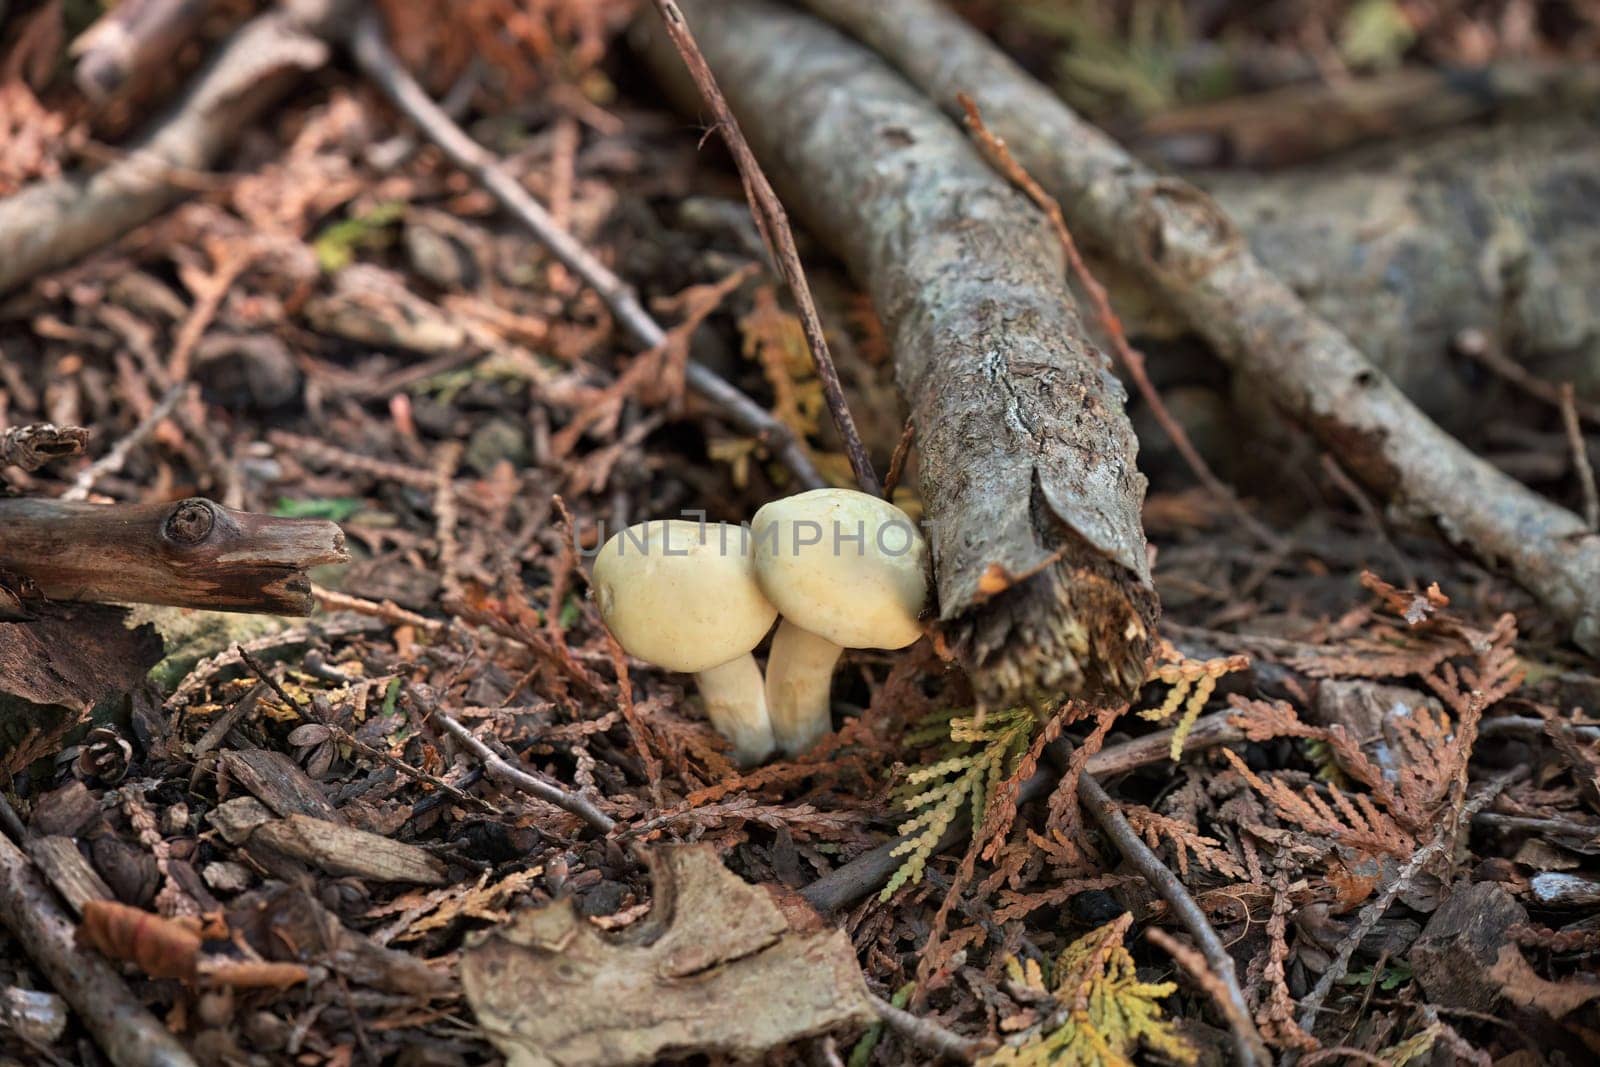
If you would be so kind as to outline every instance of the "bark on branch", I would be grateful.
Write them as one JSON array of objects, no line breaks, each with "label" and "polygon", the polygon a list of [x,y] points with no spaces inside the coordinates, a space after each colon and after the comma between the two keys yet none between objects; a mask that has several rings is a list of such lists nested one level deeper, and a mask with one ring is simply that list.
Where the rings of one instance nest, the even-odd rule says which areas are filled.
[{"label": "bark on branch", "polygon": [[173,504],[105,506],[36,499],[0,500],[0,569],[30,579],[44,596],[60,600],[149,603],[217,610],[307,615],[313,604],[307,568],[347,560],[341,529],[329,521],[280,518],[231,510],[196,497]]},{"label": "bark on branch", "polygon": [[[997,702],[1078,691],[1124,693],[1142,681],[1156,606],[1139,515],[1146,481],[1135,468],[1136,443],[1124,410],[1125,395],[1102,355],[1088,343],[1067,286],[1060,246],[1041,213],[984,163],[962,132],[875,55],[815,20],[768,4],[693,0],[681,5],[755,151],[794,207],[865,283],[893,341],[897,379],[917,427],[925,519],[934,561],[942,626],[983,700]],[[657,75],[670,83],[677,75],[677,58],[654,44]]]},{"label": "bark on branch", "polygon": [[1233,225],[1209,196],[1183,181],[1156,174],[1075,114],[966,23],[930,0],[806,0],[806,4],[881,52],[950,114],[958,113],[957,94],[972,95],[992,129],[1007,140],[1016,158],[1061,202],[1070,226],[1127,266],[1211,344],[1222,358],[1265,390],[1275,403],[1311,431],[1356,476],[1401,509],[1436,526],[1447,539],[1506,569],[1573,628],[1574,641],[1591,653],[1600,653],[1600,537],[1588,532],[1582,518],[1536,494],[1475,456],[1418,410],[1344,334],[1311,311],[1251,253]]}]

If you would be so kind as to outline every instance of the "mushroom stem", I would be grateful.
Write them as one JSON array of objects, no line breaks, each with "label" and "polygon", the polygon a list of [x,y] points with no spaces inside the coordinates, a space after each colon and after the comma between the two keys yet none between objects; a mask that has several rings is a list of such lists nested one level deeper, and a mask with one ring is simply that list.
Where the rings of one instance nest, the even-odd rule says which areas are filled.
[{"label": "mushroom stem", "polygon": [[766,698],[774,736],[784,755],[793,756],[803,753],[832,728],[830,695],[833,670],[843,650],[841,646],[783,618],[773,639],[767,667]]},{"label": "mushroom stem", "polygon": [[695,677],[711,723],[725,737],[733,743],[735,760],[743,768],[763,762],[774,750],[774,732],[769,718],[761,671],[752,655],[746,653],[720,665],[697,673]]}]

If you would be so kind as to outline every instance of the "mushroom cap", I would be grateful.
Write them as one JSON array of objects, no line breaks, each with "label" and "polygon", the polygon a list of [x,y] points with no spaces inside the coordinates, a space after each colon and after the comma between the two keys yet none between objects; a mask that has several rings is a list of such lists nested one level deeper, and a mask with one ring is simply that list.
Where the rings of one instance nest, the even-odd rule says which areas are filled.
[{"label": "mushroom cap", "polygon": [[752,651],[776,619],[776,608],[767,600],[754,580],[749,533],[734,525],[680,520],[656,520],[628,527],[607,541],[596,557],[591,581],[603,620],[625,650],[637,658],[673,671],[696,673],[714,668]]},{"label": "mushroom cap", "polygon": [[927,598],[927,546],[910,517],[883,499],[853,490],[821,488],[770,502],[758,511],[752,524],[756,579],[769,599],[789,621],[843,647],[897,649],[915,642],[923,631],[916,620]]}]

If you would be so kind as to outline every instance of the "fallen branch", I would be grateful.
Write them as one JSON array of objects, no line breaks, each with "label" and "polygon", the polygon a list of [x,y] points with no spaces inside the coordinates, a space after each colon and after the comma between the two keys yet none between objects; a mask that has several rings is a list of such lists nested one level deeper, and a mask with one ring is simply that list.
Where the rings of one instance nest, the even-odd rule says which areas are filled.
[{"label": "fallen branch", "polygon": [[[874,55],[811,18],[766,4],[683,2],[695,22],[701,48],[735,111],[749,119],[745,133],[793,207],[837,251],[868,289],[893,341],[897,380],[918,430],[921,494],[932,552],[943,633],[986,704],[1086,692],[1123,696],[1143,680],[1156,606],[1139,515],[1145,484],[1134,463],[1136,444],[1124,409],[1125,394],[1078,320],[1056,238],[1038,211],[987,166],[959,130]],[[656,34],[649,54],[662,80],[682,79],[681,64]]]},{"label": "fallen branch", "polygon": [[104,506],[39,499],[0,499],[0,568],[31,579],[45,597],[60,600],[160,604],[213,610],[308,615],[313,603],[307,571],[310,567],[347,560],[342,532],[336,524],[320,520],[290,519],[230,510],[207,500],[193,498],[170,504]]},{"label": "fallen branch", "polygon": [[172,112],[151,127],[125,155],[101,169],[34,185],[0,202],[0,288],[2,292],[108,244],[187,195],[192,182],[178,183],[173,176],[208,169],[243,130],[277,101],[301,74],[324,66],[332,53],[324,39],[348,14],[351,0],[297,0],[261,15],[231,35]]},{"label": "fallen branch", "polygon": [[671,0],[654,0],[668,36],[683,59],[704,103],[711,110],[715,126],[733,155],[757,229],[774,256],[780,272],[795,299],[804,336],[812,355],[832,421],[840,434],[860,490],[871,495],[881,495],[882,487],[859,435],[845,397],[807,281],[786,212],[750,148],[677,4]]},{"label": "fallen branch", "polygon": [[[866,852],[798,891],[818,912],[831,913],[878,891],[905,861],[898,849],[911,838],[897,837]],[[1090,756],[1084,773],[1108,778],[1168,759],[1174,730],[1169,728],[1109,746]],[[1220,711],[1197,720],[1184,745],[1187,753],[1244,739],[1242,732],[1228,723],[1230,713]],[[1018,787],[1018,806],[1048,794],[1059,780],[1059,772],[1049,767],[1040,769]],[[970,836],[971,826],[963,819],[954,823],[937,844],[935,852],[945,852]]]},{"label": "fallen branch", "polygon": [[133,993],[108,962],[96,954],[80,951],[75,945],[75,926],[29,860],[9,838],[0,834],[0,922],[5,925],[52,986],[76,1012],[89,1033],[115,1067],[195,1067],[195,1062]]},{"label": "fallen branch", "polygon": [[1600,652],[1600,536],[1588,533],[1582,519],[1536,494],[1475,456],[1418,410],[1345,335],[1312,312],[1251,253],[1233,225],[1204,193],[1183,181],[1156,174],[1070,110],[1055,94],[1033,80],[977,31],[931,0],[806,0],[807,4],[884,54],[951,114],[959,114],[958,93],[968,93],[1023,166],[1063,205],[1074,232],[1112,254],[1185,319],[1242,376],[1259,384],[1278,406],[1309,429],[1353,474],[1380,495],[1435,526],[1452,542],[1499,564],[1573,627],[1573,639],[1589,652]]},{"label": "fallen branch", "polygon": [[36,470],[52,461],[81,453],[87,442],[89,432],[86,428],[70,426],[60,427],[50,424],[15,426],[0,433],[0,467],[13,466],[28,472]]},{"label": "fallen branch", "polygon": [[[386,43],[379,16],[369,11],[357,22],[348,44],[362,70],[390,99],[456,166],[467,173],[533,234],[557,260],[584,281],[599,295],[623,329],[649,350],[658,350],[668,343],[667,333],[642,306],[631,287],[596,259],[536,201],[494,155],[478,144],[430,97],[402,65]],[[763,441],[806,489],[826,484],[803,445],[788,428],[708,367],[691,360],[685,369],[687,385],[740,428]]]}]

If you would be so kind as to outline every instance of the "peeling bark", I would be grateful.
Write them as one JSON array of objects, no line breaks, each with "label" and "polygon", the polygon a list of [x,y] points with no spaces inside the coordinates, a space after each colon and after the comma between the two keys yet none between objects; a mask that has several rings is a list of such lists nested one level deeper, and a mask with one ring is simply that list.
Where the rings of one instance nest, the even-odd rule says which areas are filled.
[{"label": "peeling bark", "polygon": [[1449,541],[1506,570],[1572,626],[1574,641],[1591,653],[1600,653],[1600,537],[1588,532],[1582,518],[1536,494],[1475,456],[1417,409],[1347,336],[1312,311],[1253,255],[1238,230],[1210,197],[1185,181],[1156,174],[1072,111],[966,23],[929,0],[806,0],[807,4],[884,54],[943,108],[956,114],[958,92],[975,98],[990,128],[1007,140],[1015,156],[1061,203],[1069,225],[1119,260],[1167,303],[1228,362],[1313,434],[1360,478],[1402,511],[1435,526]]},{"label": "peeling bark", "polygon": [[[1140,513],[1146,479],[1135,469],[1136,442],[1124,410],[1125,395],[1103,356],[1087,340],[1065,280],[1062,251],[1043,216],[985,164],[963,133],[875,55],[812,18],[767,4],[694,0],[681,5],[754,149],[792,206],[864,282],[892,338],[897,380],[917,426],[922,496],[945,634],[984,701],[999,703],[1078,692],[1124,696],[1142,681],[1157,603],[1150,583]],[[655,41],[653,60],[663,80],[676,78],[677,59]]]}]

